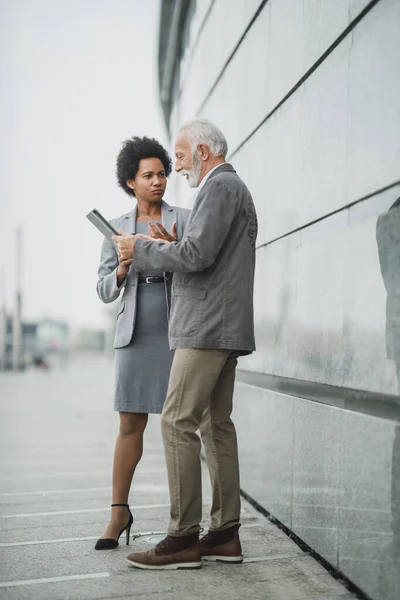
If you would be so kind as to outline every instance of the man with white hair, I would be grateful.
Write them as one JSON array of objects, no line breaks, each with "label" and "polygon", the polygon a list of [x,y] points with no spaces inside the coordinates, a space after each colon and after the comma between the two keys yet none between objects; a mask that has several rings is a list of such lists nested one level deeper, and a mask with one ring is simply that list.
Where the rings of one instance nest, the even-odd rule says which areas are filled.
[{"label": "man with white hair", "polygon": [[[254,352],[253,291],[257,221],[254,206],[250,193],[231,165],[226,162],[227,144],[225,137],[217,127],[205,119],[196,119],[184,125],[178,133],[175,149],[176,161],[175,170],[186,178],[190,187],[198,187],[199,191],[181,242],[161,243],[126,235],[114,237],[121,261],[133,259],[133,266],[138,272],[153,269],[174,272],[169,329],[170,348],[175,350],[167,395],[162,416],[162,432],[165,450],[170,491],[171,511],[167,538],[147,552],[129,554],[128,562],[135,567],[148,569],[200,568],[202,559],[235,563],[243,560],[238,532],[240,525],[240,494],[237,444],[235,428],[231,418],[235,371],[238,356]],[[199,540],[202,506],[199,429],[205,449],[212,487],[211,522],[209,532]]]}]

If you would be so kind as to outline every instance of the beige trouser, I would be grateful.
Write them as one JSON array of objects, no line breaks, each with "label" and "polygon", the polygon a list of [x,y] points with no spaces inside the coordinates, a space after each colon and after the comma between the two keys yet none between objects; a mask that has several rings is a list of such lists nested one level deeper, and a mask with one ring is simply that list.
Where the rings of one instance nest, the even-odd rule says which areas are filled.
[{"label": "beige trouser", "polygon": [[204,445],[212,487],[211,530],[223,530],[239,522],[240,514],[240,494],[237,443],[235,427],[230,417],[232,410],[232,400],[237,359],[229,350],[191,349],[176,349],[172,365],[167,395],[162,415],[162,432],[165,450],[169,482],[171,510],[168,534],[174,536],[184,536],[199,531],[202,514],[201,468],[200,457],[201,442],[196,432],[200,429],[201,437]]}]

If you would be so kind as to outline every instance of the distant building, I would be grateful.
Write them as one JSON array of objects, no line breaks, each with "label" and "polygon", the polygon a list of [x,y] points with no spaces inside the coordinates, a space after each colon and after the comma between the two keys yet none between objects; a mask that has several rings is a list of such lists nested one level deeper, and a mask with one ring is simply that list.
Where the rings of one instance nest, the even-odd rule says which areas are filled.
[{"label": "distant building", "polygon": [[[66,322],[54,320],[45,320],[37,322],[22,322],[22,360],[21,365],[23,369],[39,360],[44,360],[49,355],[53,353],[58,353],[64,355],[68,354],[69,350],[69,327]],[[5,322],[4,356],[2,360],[1,368],[7,370],[12,368],[13,346],[14,341],[13,332],[13,319],[11,315],[6,315]]]},{"label": "distant building", "polygon": [[73,342],[73,349],[80,351],[87,351],[104,352],[106,347],[106,332],[102,330],[87,328],[83,328],[85,329],[81,329],[75,334]]},{"label": "distant building", "polygon": [[45,319],[38,324],[37,329],[37,337],[38,347],[46,353],[69,350],[69,325],[65,321],[61,321],[49,319]]}]

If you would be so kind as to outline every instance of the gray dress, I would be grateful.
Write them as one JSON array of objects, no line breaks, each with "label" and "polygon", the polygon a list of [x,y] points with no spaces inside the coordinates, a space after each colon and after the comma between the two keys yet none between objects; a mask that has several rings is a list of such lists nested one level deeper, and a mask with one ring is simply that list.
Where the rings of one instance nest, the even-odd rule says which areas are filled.
[{"label": "gray dress", "polygon": [[[115,350],[115,386],[114,409],[120,412],[161,413],[166,395],[173,353],[169,348],[167,310],[164,283],[139,283],[137,294],[137,311],[134,332],[129,345]],[[144,222],[136,222],[136,233],[148,233],[148,224]],[[162,272],[149,271],[145,273],[140,273],[140,277],[153,276],[163,276]]]}]

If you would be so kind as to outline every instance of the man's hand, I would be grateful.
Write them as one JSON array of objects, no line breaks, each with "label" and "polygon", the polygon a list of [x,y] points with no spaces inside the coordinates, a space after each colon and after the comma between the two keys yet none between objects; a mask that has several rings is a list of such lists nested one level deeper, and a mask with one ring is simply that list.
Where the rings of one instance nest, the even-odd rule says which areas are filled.
[{"label": "man's hand", "polygon": [[138,233],[137,235],[136,233],[136,238],[144,239],[144,240],[153,242],[162,243],[169,243],[169,240],[163,239],[160,237],[161,238],[156,238],[152,237],[149,235]]},{"label": "man's hand", "polygon": [[136,242],[136,236],[124,233],[118,236],[112,236],[112,239],[115,244],[117,249],[119,262],[120,264],[126,261],[132,260],[133,258],[134,246]]},{"label": "man's hand", "polygon": [[120,287],[123,282],[128,274],[129,268],[133,261],[133,259],[129,259],[120,263],[117,269],[117,279],[118,287]]},{"label": "man's hand", "polygon": [[[170,234],[159,221],[155,225],[153,222],[149,222],[149,233],[151,238],[162,241],[167,242],[173,242],[177,241],[177,232],[176,223],[173,223],[172,229],[172,233]],[[158,226],[157,229],[156,225]]]}]

